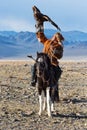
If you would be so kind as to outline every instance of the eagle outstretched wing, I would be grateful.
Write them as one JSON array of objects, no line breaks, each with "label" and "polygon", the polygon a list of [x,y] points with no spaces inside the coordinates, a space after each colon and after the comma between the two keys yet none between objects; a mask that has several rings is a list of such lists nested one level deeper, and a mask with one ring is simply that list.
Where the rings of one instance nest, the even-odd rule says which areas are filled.
[{"label": "eagle outstretched wing", "polygon": [[61,30],[55,22],[54,23],[52,19],[51,21],[51,17],[50,19],[47,15],[42,14],[39,9],[35,6],[33,6],[32,9],[33,9],[34,17],[36,20],[37,21],[39,21],[39,23],[44,23],[42,22],[48,21],[60,31],[61,31]]},{"label": "eagle outstretched wing", "polygon": [[43,15],[44,20],[47,21],[48,21],[60,31],[61,31],[61,30],[56,23],[51,20],[53,19],[50,19],[47,15]]}]

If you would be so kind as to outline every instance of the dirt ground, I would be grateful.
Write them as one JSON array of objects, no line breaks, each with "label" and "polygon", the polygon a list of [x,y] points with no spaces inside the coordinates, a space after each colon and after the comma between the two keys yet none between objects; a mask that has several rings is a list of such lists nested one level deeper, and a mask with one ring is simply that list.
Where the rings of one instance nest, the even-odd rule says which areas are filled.
[{"label": "dirt ground", "polygon": [[0,61],[0,130],[87,130],[87,63],[86,61],[82,62],[78,61],[62,61],[61,60],[60,65],[63,71],[61,78],[59,81],[59,89],[60,101],[59,103],[55,103],[55,111],[52,116],[52,118],[48,117],[46,112],[44,110],[43,115],[39,117],[38,113],[39,109],[38,98],[37,87],[34,87],[30,86],[31,74],[31,66],[33,63],[29,61]]}]

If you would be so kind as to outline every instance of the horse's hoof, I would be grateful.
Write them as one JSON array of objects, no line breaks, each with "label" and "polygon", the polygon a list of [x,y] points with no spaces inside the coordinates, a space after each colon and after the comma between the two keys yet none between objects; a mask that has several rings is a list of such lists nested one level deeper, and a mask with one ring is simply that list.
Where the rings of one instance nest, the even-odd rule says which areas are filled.
[{"label": "horse's hoof", "polygon": [[51,118],[53,116],[51,115],[47,115]]},{"label": "horse's hoof", "polygon": [[50,113],[47,114],[49,115],[47,116],[52,117],[52,114]]},{"label": "horse's hoof", "polygon": [[41,116],[41,112],[37,113],[40,115],[38,116]]},{"label": "horse's hoof", "polygon": [[46,109],[46,107],[43,107],[43,111],[47,110]]}]

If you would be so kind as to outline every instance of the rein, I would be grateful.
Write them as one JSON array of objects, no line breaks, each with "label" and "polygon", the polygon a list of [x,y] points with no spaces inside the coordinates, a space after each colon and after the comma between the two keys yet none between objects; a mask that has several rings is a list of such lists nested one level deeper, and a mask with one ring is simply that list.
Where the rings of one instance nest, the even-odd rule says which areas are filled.
[{"label": "rein", "polygon": [[[37,77],[41,78],[43,80],[43,82],[49,83],[50,80],[50,71],[48,66],[48,63],[46,61],[44,61],[46,59],[42,60],[42,61],[44,61],[44,64],[45,66],[44,67],[42,66],[43,69],[41,70],[41,73],[39,73],[40,72],[40,68],[39,67],[41,66],[41,64],[38,65],[39,61],[37,60],[36,62],[37,62]],[[41,61],[41,59],[40,60]],[[38,66],[39,66],[39,67]]]},{"label": "rein", "polygon": [[41,75],[37,74],[37,77],[41,78],[43,81],[44,82],[45,82],[49,83],[50,79],[50,74],[48,79],[47,81],[44,77],[44,74],[42,73]]},{"label": "rein", "polygon": [[46,82],[48,84],[50,80],[50,76],[47,81],[43,76],[42,78],[43,82]]}]

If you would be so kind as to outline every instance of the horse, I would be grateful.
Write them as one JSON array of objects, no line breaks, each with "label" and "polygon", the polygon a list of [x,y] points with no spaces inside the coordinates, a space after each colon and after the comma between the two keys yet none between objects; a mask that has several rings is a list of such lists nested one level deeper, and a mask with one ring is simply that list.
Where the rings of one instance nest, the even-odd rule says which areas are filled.
[{"label": "horse", "polygon": [[[37,51],[37,57],[35,61],[36,70],[37,82],[38,91],[39,97],[39,117],[42,113],[42,111],[46,110],[46,106],[47,108],[47,112],[49,117],[53,116],[52,115],[52,111],[54,111],[54,102],[57,96],[59,99],[58,86],[58,80],[57,82],[54,76],[54,73],[50,58],[49,58],[47,54],[42,52],[38,53]],[[44,96],[43,98],[42,93],[43,91]]]}]

